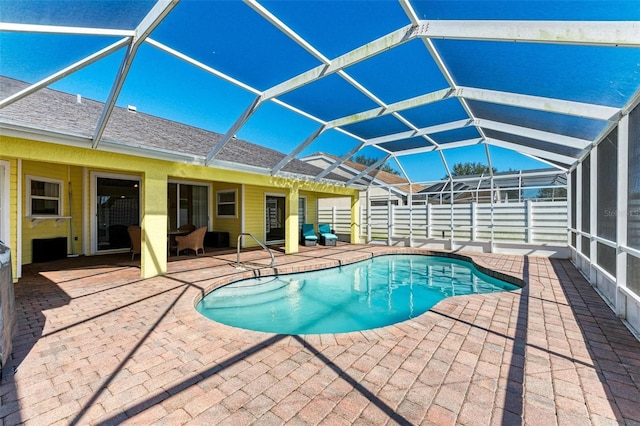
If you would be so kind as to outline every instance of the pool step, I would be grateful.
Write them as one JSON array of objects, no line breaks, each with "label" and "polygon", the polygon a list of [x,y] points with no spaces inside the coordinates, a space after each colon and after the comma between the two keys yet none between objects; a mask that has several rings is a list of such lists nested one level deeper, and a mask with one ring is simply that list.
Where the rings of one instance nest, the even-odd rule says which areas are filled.
[{"label": "pool step", "polygon": [[218,289],[207,295],[202,301],[204,307],[208,309],[218,309],[244,307],[258,305],[282,298],[290,297],[292,293],[297,293],[303,286],[305,280],[284,280],[281,278],[270,277],[270,281],[243,285],[239,283],[235,283]]}]

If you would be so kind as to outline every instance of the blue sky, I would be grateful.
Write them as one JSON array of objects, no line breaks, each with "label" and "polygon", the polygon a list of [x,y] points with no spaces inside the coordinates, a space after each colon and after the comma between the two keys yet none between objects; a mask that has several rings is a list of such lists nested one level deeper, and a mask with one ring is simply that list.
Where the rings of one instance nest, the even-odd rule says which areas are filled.
[{"label": "blue sky", "polygon": [[[570,49],[565,46],[546,46],[500,43],[444,42],[435,46],[447,56],[447,63],[455,77],[465,85],[555,97],[577,92],[583,101],[614,105],[623,104],[637,89],[640,77],[625,75],[640,63],[639,53],[621,49]],[[150,37],[213,67],[261,91],[321,64],[241,1],[182,1]],[[146,44],[140,48],[117,102],[119,106],[135,105],[138,110],[224,134],[253,99],[254,95]],[[396,1],[281,2],[271,1],[262,3],[327,57],[333,58],[410,23]],[[118,40],[111,37],[13,33],[0,33],[1,54],[0,73],[32,83]],[[448,86],[420,41],[414,41],[348,68],[347,72],[387,104]],[[0,21],[132,29],[154,2],[132,1],[0,1]],[[418,14],[445,18],[520,19],[533,16],[538,19],[575,19],[575,2],[482,2],[414,2]],[[283,95],[279,98],[326,121],[378,106],[334,74],[301,89]],[[269,101],[260,108],[236,136],[286,153],[308,137],[320,125]],[[52,88],[102,101],[107,97],[123,55],[122,50],[55,83]],[[443,178],[445,171],[438,152],[414,156],[403,156],[399,159],[412,181],[425,181]],[[640,7],[635,10],[632,2],[616,2],[620,9],[611,8],[611,2],[584,1],[578,3],[591,6],[581,15],[585,19],[640,19]],[[489,148],[493,166],[501,170],[542,168],[548,165],[522,155],[493,146]],[[358,142],[336,131],[327,131],[302,154],[322,151],[341,156]],[[435,114],[447,114],[446,121],[459,120],[462,107],[442,108],[447,104],[437,103],[435,107],[406,112],[406,116],[421,126],[428,126]],[[443,151],[450,167],[459,162],[487,162],[483,145]],[[407,129],[396,119],[388,116],[366,129],[373,137]],[[557,121],[557,129],[580,127],[588,138],[596,135],[605,124]],[[596,67],[575,65],[575,61],[595,61],[619,64]],[[362,153],[378,157],[385,154],[370,147]],[[513,61],[495,61],[508,55]],[[353,131],[366,131],[355,126]]]}]

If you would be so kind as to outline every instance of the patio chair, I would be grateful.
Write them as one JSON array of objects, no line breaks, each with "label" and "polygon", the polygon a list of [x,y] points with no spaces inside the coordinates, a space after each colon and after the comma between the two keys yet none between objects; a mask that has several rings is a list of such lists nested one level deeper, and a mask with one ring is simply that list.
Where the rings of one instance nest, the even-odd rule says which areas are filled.
[{"label": "patio chair", "polygon": [[319,224],[320,244],[327,246],[336,246],[337,240],[338,238],[331,229],[329,224]]},{"label": "patio chair", "polygon": [[131,250],[131,259],[133,260],[136,254],[141,254],[141,226],[129,226],[127,229],[130,241]]},{"label": "patio chair", "polygon": [[177,244],[175,238],[177,236],[183,236],[187,235],[196,230],[196,226],[192,224],[187,224],[180,226],[177,230],[173,231],[168,231],[168,237],[167,241],[168,247],[168,252],[171,256],[172,251],[177,249]]},{"label": "patio chair", "polygon": [[178,228],[178,231],[183,231],[187,233],[190,233],[196,230],[196,226],[192,224],[184,224]]},{"label": "patio chair", "polygon": [[180,251],[188,249],[194,250],[196,257],[198,253],[201,249],[203,254],[205,253],[204,248],[204,239],[207,229],[206,225],[203,227],[199,228],[188,234],[183,236],[179,236],[179,235],[175,237],[176,245],[176,255],[179,255]]},{"label": "patio chair", "polygon": [[307,246],[316,246],[318,238],[315,233],[314,226],[313,224],[303,224],[301,230],[301,236],[300,241],[302,245]]}]

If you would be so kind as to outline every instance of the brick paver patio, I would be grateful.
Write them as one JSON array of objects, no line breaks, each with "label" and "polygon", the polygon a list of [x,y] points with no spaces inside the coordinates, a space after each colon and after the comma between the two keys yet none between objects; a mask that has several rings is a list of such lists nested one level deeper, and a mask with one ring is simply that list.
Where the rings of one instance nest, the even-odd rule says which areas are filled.
[{"label": "brick paver patio", "polygon": [[[476,263],[524,280],[526,286],[515,292],[449,298],[416,319],[375,330],[333,335],[285,336],[239,330],[205,319],[194,310],[194,303],[203,293],[237,277],[234,252],[218,252],[196,257],[184,256],[170,263],[168,275],[144,280],[139,277],[139,262],[130,262],[127,255],[86,257],[26,266],[23,277],[16,286],[19,330],[15,339],[13,356],[0,385],[0,417],[5,425],[24,424],[168,424],[239,425],[246,424],[314,424],[561,425],[640,425],[640,344],[568,261],[510,255],[469,254]],[[280,273],[336,265],[370,257],[375,254],[406,250],[380,246],[340,245],[336,247],[307,247],[296,255],[277,254],[277,269]],[[268,263],[264,252],[245,252],[242,258]]]}]

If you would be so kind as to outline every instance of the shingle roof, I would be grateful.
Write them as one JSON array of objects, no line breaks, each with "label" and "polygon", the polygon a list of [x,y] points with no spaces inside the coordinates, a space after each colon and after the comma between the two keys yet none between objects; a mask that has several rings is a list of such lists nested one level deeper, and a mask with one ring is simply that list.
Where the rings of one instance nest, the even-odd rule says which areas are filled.
[{"label": "shingle roof", "polygon": [[[104,133],[104,140],[119,142],[129,146],[148,147],[197,156],[201,156],[211,150],[222,137],[220,134],[140,112],[132,112],[125,108],[115,107]],[[0,110],[0,123],[13,123],[35,128],[83,137],[90,138],[95,128],[103,108],[103,103],[83,98],[79,104],[76,96],[55,90],[45,88]],[[236,139],[223,147],[216,159],[240,164],[265,168],[272,168],[286,156],[281,152],[240,139]],[[323,170],[300,160],[294,159],[283,168],[284,172],[315,177]],[[27,87],[27,83],[0,75],[0,98],[5,98]],[[344,178],[335,174],[329,174],[325,178],[344,183]]]}]

